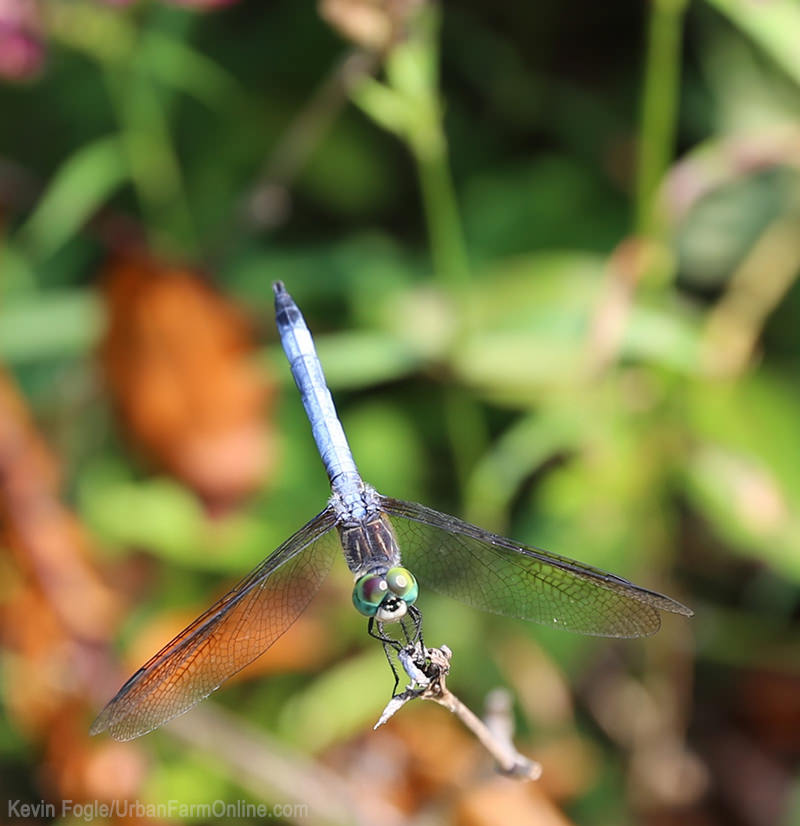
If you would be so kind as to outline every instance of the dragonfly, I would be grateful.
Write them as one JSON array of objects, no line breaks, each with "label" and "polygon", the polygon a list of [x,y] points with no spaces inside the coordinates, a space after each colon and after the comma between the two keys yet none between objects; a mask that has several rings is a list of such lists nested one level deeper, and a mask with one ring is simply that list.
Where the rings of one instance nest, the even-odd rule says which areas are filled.
[{"label": "dragonfly", "polygon": [[319,590],[340,552],[354,577],[352,600],[357,611],[368,618],[368,632],[388,645],[395,638],[386,632],[401,625],[410,644],[421,637],[421,614],[415,602],[427,588],[485,611],[590,635],[623,638],[650,636],[660,628],[662,612],[692,617],[693,611],[674,599],[578,561],[519,543],[425,506],[384,496],[361,479],[337,413],[309,330],[299,308],[280,281],[273,284],[277,328],[331,486],[331,496],[325,508],[278,547],[236,585],[149,660],[120,689],[93,722],[92,735],[107,730],[114,739],[129,740],[149,732],[186,711],[220,687],[222,683],[264,653],[293,624]]}]

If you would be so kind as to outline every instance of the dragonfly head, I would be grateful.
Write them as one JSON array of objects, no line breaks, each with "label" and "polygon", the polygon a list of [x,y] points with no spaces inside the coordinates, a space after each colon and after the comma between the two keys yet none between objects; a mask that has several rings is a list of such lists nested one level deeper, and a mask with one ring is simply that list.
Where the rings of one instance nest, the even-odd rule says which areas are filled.
[{"label": "dragonfly head", "polygon": [[353,591],[353,602],[357,610],[365,616],[374,617],[380,622],[391,622],[400,620],[406,614],[408,606],[416,601],[418,594],[418,585],[414,576],[406,568],[394,567],[382,574],[376,573],[363,575],[356,581]]}]

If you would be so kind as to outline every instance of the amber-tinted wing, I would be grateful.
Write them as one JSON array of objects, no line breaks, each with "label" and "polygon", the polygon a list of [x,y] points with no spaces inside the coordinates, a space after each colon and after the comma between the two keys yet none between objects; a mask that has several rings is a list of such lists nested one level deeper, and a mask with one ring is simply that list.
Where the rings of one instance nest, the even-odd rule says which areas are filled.
[{"label": "amber-tinted wing", "polygon": [[640,587],[626,580],[564,557],[526,546],[418,504],[381,497],[382,506],[392,519],[404,564],[414,573],[422,587],[428,587],[479,609],[591,635],[615,637],[639,637],[654,633],[661,627],[660,611],[692,616],[690,609],[669,597]]},{"label": "amber-tinted wing", "polygon": [[117,740],[129,740],[146,733],[187,710],[214,691],[228,678],[257,658],[291,626],[318,590],[330,569],[338,547],[334,513],[329,506],[291,537],[224,596],[169,643],[128,680],[95,720],[91,730],[92,735],[107,730]]}]

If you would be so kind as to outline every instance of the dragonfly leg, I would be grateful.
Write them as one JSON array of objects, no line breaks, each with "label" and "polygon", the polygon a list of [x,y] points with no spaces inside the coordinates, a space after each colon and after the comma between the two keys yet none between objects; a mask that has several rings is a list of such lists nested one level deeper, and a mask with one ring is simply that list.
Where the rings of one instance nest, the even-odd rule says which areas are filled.
[{"label": "dragonfly leg", "polygon": [[422,613],[413,606],[409,606],[408,614],[398,623],[406,644],[388,634],[384,629],[384,623],[377,621],[372,616],[368,621],[368,634],[382,643],[386,657],[392,671],[395,681],[392,696],[396,696],[400,681],[398,670],[395,665],[393,656],[399,657],[404,669],[413,682],[428,676],[430,666],[422,635]]},{"label": "dragonfly leg", "polygon": [[[427,655],[422,635],[422,616],[420,611],[410,605],[407,617],[402,619],[400,624],[406,643],[402,650],[416,663],[421,667],[426,661]],[[409,628],[408,619],[413,623],[413,628]]]},{"label": "dragonfly leg", "polygon": [[412,635],[410,634],[406,624],[407,622],[407,618],[403,618],[399,623],[405,639],[407,647],[413,645]]},{"label": "dragonfly leg", "polygon": [[[422,632],[422,613],[415,607],[410,605],[408,615],[413,623],[413,634],[410,634],[404,627],[404,632],[408,643],[404,650],[406,655],[414,666],[422,671],[427,676],[431,676],[427,673],[430,666],[430,661],[427,650],[424,643]],[[413,676],[410,671],[408,676]],[[404,667],[408,671],[406,667],[404,662]]]},{"label": "dragonfly leg", "polygon": [[401,650],[403,646],[396,640],[389,636],[387,636],[383,629],[383,623],[375,621],[374,617],[370,617],[368,621],[368,634],[375,639],[379,640],[386,646],[390,646],[396,651]]},{"label": "dragonfly leg", "polygon": [[425,648],[422,633],[422,615],[418,608],[412,605],[408,610],[408,614],[411,618],[414,624],[414,636],[409,642],[409,644],[415,644],[419,643],[422,649],[425,650]]},{"label": "dragonfly leg", "polygon": [[392,660],[391,653],[391,649],[385,642],[383,645],[385,655],[390,666],[394,679],[394,683],[392,691],[392,697],[396,697],[400,680],[398,672]]},{"label": "dragonfly leg", "polygon": [[375,621],[372,616],[368,621],[368,634],[375,639],[379,640],[382,644],[386,658],[392,672],[394,679],[394,686],[392,692],[392,697],[396,697],[400,679],[398,672],[392,659],[392,651],[396,653],[403,649],[400,643],[386,635],[383,630],[383,624]]}]

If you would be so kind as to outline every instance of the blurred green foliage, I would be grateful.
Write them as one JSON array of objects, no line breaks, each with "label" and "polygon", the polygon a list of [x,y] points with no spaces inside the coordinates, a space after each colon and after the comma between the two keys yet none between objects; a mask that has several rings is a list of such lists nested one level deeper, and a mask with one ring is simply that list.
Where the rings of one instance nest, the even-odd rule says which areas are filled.
[{"label": "blurred green foliage", "polygon": [[[319,19],[312,3],[242,3],[205,15],[152,2],[123,11],[94,2],[45,3],[50,64],[35,83],[1,86],[0,360],[12,369],[65,464],[69,495],[111,559],[143,552],[161,563],[146,600],[123,627],[123,637],[176,602],[198,608],[219,591],[219,580],[247,570],[322,507],[329,492],[272,326],[270,281],[283,279],[306,314],[362,474],[383,493],[424,503],[670,592],[696,608],[699,698],[709,665],[734,658],[738,666],[797,673],[800,591],[800,397],[797,387],[800,241],[800,88],[800,11],[793,0],[771,2],[654,0],[644,21],[640,3],[602,9],[581,0],[568,4],[454,3],[424,15],[376,74],[359,76],[326,119],[306,121],[308,152],[281,170],[273,158],[298,117],[318,103],[349,46]],[[249,309],[263,334],[262,367],[284,390],[271,428],[278,443],[274,474],[253,502],[212,526],[190,490],[152,474],[123,447],[95,375],[94,355],[104,326],[94,278],[107,251],[103,219],[114,213],[134,218],[154,251],[196,262]],[[331,612],[339,644],[316,675],[274,675],[261,687],[234,685],[219,700],[311,752],[368,729],[386,698],[389,676],[348,605],[346,575],[334,576],[341,605]],[[576,683],[598,657],[598,643],[488,617],[425,595],[427,633],[457,651],[452,686],[474,704],[508,675],[492,653],[508,634],[534,636]],[[150,781],[153,797],[225,797],[225,772],[163,744]],[[572,812],[581,824],[625,822],[624,781],[610,745],[590,730],[609,762],[606,774]],[[643,646],[690,645],[670,620],[662,642],[631,643],[626,657],[645,657]],[[12,740],[3,761],[28,760]],[[353,684],[375,690],[353,696]]]}]

